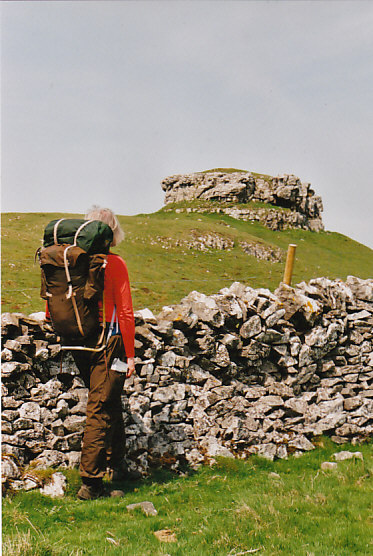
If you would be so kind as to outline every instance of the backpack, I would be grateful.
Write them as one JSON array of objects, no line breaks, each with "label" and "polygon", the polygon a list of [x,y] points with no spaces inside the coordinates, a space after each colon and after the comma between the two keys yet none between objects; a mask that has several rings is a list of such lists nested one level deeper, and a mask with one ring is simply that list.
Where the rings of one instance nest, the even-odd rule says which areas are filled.
[{"label": "backpack", "polygon": [[[107,263],[107,257],[113,237],[112,229],[106,223],[96,220],[70,219],[52,220],[45,228],[43,246],[38,252],[41,271],[41,297],[47,301],[53,327],[56,334],[62,338],[62,343],[74,346],[64,349],[84,349],[79,344],[84,344],[85,340],[100,334],[99,302],[101,301],[104,310],[103,296],[105,268]],[[104,328],[103,326],[100,342],[103,340]]]}]

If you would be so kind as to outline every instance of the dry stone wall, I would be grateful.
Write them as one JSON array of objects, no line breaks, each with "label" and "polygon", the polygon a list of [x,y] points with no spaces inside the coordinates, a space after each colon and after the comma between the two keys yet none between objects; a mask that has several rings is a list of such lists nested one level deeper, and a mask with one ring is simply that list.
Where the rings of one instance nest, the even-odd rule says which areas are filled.
[{"label": "dry stone wall", "polygon": [[[272,230],[281,230],[291,228],[300,228],[318,232],[324,229],[321,216],[323,209],[321,197],[316,196],[309,183],[303,182],[296,176],[287,174],[275,177],[267,176],[260,176],[247,172],[232,172],[234,173],[214,172],[169,176],[161,182],[162,188],[165,192],[165,204],[198,199],[204,201],[220,201],[219,206],[210,206],[205,209],[198,207],[195,211],[221,212],[238,219],[259,221]],[[234,206],[234,203],[248,203],[252,201],[266,203],[278,208],[255,208]],[[233,206],[223,206],[227,203],[233,203]]]},{"label": "dry stone wall", "polygon": [[[320,278],[292,287],[281,285],[275,293],[265,289],[255,289],[236,283],[210,296],[193,291],[176,306],[167,307],[155,318],[148,309],[136,313],[136,374],[127,381],[123,409],[126,426],[128,464],[146,473],[151,464],[167,464],[176,468],[183,462],[193,466],[217,456],[244,457],[256,453],[271,459],[311,450],[314,438],[325,433],[338,443],[362,441],[373,434],[373,281],[349,277],[345,282]],[[7,479],[23,488],[28,477],[22,479],[19,466],[31,463],[37,467],[78,465],[88,393],[70,356],[66,355],[61,366],[59,348],[52,330],[48,325],[23,315],[6,313],[2,317],[2,443]]]}]

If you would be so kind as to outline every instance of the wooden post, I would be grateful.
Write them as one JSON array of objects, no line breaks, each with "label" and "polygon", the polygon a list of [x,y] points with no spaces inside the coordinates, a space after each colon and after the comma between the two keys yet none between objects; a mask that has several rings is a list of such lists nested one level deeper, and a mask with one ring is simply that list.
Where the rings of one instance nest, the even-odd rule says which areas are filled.
[{"label": "wooden post", "polygon": [[290,286],[292,278],[294,262],[295,257],[295,253],[297,245],[295,244],[289,244],[288,249],[286,262],[284,274],[283,283]]}]

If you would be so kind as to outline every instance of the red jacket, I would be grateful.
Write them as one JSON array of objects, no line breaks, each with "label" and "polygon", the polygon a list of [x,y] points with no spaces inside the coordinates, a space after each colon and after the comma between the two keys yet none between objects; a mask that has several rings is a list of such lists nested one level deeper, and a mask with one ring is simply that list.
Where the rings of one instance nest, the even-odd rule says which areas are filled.
[{"label": "red jacket", "polygon": [[[115,305],[116,308],[116,316],[115,321],[118,322],[123,340],[127,358],[134,357],[135,352],[134,349],[135,327],[133,310],[129,279],[127,267],[125,261],[119,256],[109,252],[107,265],[105,271],[104,294],[105,312],[105,321],[110,323]],[[49,318],[48,303],[46,309],[46,318]]]},{"label": "red jacket", "polygon": [[108,262],[105,271],[104,296],[105,308],[105,318],[106,322],[110,322],[113,314],[114,306],[116,306],[116,315],[123,340],[127,357],[134,357],[134,349],[135,327],[133,310],[129,279],[127,267],[125,261],[118,255],[109,253],[108,258]]}]

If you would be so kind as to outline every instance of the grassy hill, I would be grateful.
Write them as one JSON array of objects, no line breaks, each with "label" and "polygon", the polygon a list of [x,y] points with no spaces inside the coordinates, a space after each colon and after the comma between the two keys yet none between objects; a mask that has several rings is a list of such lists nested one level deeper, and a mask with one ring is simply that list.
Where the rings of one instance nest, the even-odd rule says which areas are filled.
[{"label": "grassy hill", "polygon": [[[127,261],[131,280],[135,309],[148,307],[156,313],[163,305],[179,302],[181,298],[194,289],[207,294],[213,293],[237,280],[254,287],[264,287],[274,291],[282,279],[288,243],[297,243],[297,249],[293,283],[321,276],[344,279],[350,274],[364,278],[373,277],[373,250],[340,234],[331,232],[314,233],[302,230],[272,231],[255,222],[237,221],[227,215],[190,212],[176,212],[178,205],[172,205],[152,214],[118,217],[126,233],[126,239],[115,251]],[[64,216],[56,213],[7,213],[2,215],[2,311],[30,313],[44,309],[44,303],[39,297],[40,270],[33,257],[42,240],[44,227],[50,220]],[[256,243],[283,250],[283,261],[275,263],[258,259],[245,253],[241,246],[241,242]],[[205,238],[209,236],[216,236],[233,247],[224,250],[210,249],[203,251],[190,247],[198,243],[198,238]],[[190,206],[196,207],[194,201]]]}]

